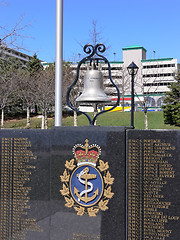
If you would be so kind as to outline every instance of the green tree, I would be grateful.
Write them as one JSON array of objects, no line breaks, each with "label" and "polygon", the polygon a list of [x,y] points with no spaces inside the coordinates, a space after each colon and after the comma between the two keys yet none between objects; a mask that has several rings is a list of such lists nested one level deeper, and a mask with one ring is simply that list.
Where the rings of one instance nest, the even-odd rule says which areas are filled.
[{"label": "green tree", "polygon": [[163,109],[164,120],[165,124],[176,125],[176,126],[180,126],[180,72],[179,72],[176,77],[176,82],[172,83],[169,87],[170,91],[166,93],[166,95],[164,101],[165,105],[162,107]]},{"label": "green tree", "polygon": [[30,74],[32,76],[38,72],[44,69],[43,68],[43,67],[40,60],[38,58],[36,54],[34,54],[31,60],[28,61],[26,65],[26,69]]}]

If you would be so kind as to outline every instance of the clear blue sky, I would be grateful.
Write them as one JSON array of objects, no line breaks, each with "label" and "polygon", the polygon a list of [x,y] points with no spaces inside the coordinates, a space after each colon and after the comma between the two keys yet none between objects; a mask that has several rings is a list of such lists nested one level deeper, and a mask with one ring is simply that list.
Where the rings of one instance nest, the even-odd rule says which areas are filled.
[{"label": "clear blue sky", "polygon": [[[90,41],[89,33],[92,28],[92,21],[96,19],[98,31],[102,32],[102,37],[109,46],[107,58],[111,61],[122,61],[122,48],[132,45],[140,45],[147,49],[147,58],[154,58],[154,51],[156,51],[155,58],[163,58],[170,57],[177,58],[180,63],[180,0],[129,0],[103,0],[93,0],[89,1],[83,0],[64,0],[64,59],[71,61],[78,58],[78,53],[83,53],[82,48],[79,43],[86,44]],[[31,37],[24,40],[23,47],[30,50],[30,55],[36,53],[40,59],[52,63],[55,59],[55,26],[56,0],[7,0],[7,6],[0,5],[0,26],[12,26],[18,21],[21,16],[26,15],[22,24],[32,24],[22,34]],[[115,59],[113,54],[115,52]]]}]

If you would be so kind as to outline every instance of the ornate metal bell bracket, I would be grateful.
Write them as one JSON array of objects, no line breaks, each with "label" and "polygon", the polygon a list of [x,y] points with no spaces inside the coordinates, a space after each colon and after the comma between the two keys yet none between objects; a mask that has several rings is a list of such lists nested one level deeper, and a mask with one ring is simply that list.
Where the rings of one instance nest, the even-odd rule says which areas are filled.
[{"label": "ornate metal bell bracket", "polygon": [[[118,106],[120,99],[120,95],[119,90],[115,83],[113,81],[111,75],[111,69],[109,61],[103,56],[99,53],[101,53],[105,52],[106,48],[102,43],[93,46],[90,44],[85,45],[83,49],[86,54],[90,54],[89,55],[82,59],[78,64],[77,70],[76,77],[74,81],[68,89],[67,92],[66,97],[66,101],[68,105],[72,110],[78,112],[76,113],[81,113],[85,115],[88,118],[89,122],[90,125],[94,125],[96,118],[101,114],[112,110]],[[108,66],[109,78],[111,82],[116,89],[117,93],[117,99],[116,104],[109,109],[108,110],[104,110],[96,114],[92,120],[89,115],[86,113],[81,111],[76,108],[73,107],[70,102],[69,97],[71,91],[76,84],[78,80],[79,76],[80,66],[85,63],[89,61],[91,65],[93,63],[95,67],[97,66],[99,61],[103,62],[102,61],[109,65]]]}]

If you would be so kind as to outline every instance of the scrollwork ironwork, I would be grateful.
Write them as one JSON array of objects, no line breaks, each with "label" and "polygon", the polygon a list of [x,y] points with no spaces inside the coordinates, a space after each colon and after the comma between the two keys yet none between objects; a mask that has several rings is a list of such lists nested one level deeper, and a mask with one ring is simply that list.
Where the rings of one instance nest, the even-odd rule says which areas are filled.
[{"label": "scrollwork ironwork", "polygon": [[90,54],[89,55],[88,57],[92,57],[94,54],[94,50],[95,50],[93,45],[89,44],[86,44],[83,49],[86,54]]},{"label": "scrollwork ironwork", "polygon": [[[106,52],[106,48],[104,44],[100,43],[94,46],[90,44],[86,44],[83,49],[86,54],[88,54],[88,56],[87,56],[81,60],[78,64],[77,70],[76,77],[74,81],[68,89],[67,92],[66,96],[66,100],[68,105],[72,110],[83,114],[88,118],[89,122],[90,125],[94,125],[96,118],[101,114],[112,110],[116,107],[118,106],[120,99],[120,95],[119,90],[116,84],[113,82],[111,74],[111,69],[109,61],[102,55],[100,54]],[[117,92],[117,100],[115,105],[111,108],[107,110],[104,110],[100,112],[92,119],[90,117],[87,113],[81,111],[76,108],[74,108],[70,102],[69,97],[70,93],[72,89],[75,85],[79,77],[79,73],[80,67],[83,63],[85,63],[89,61],[90,63],[93,61],[98,63],[98,61],[103,61],[108,64],[108,66],[109,78],[114,87],[116,88]]]},{"label": "scrollwork ironwork", "polygon": [[100,55],[100,53],[104,53],[106,50],[106,48],[104,44],[100,43],[101,44],[97,44],[95,47],[95,52],[98,56],[102,57],[102,55]]}]

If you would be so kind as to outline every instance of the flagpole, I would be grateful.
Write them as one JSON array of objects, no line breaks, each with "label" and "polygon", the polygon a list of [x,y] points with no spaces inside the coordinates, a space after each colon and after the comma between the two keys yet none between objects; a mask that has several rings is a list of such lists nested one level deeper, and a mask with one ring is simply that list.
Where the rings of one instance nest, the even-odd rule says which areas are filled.
[{"label": "flagpole", "polygon": [[62,124],[62,75],[63,55],[63,0],[56,0],[56,53],[55,72],[55,126],[61,126]]}]

